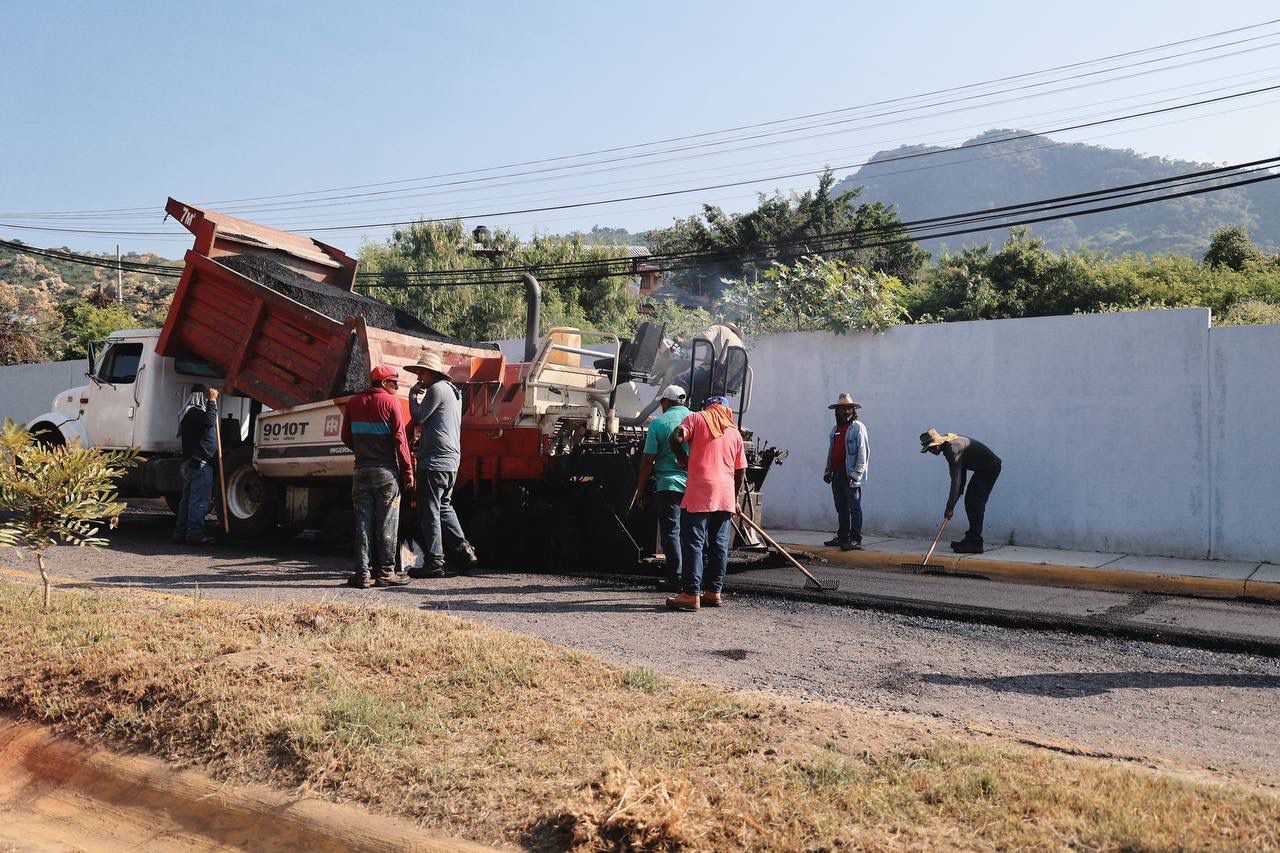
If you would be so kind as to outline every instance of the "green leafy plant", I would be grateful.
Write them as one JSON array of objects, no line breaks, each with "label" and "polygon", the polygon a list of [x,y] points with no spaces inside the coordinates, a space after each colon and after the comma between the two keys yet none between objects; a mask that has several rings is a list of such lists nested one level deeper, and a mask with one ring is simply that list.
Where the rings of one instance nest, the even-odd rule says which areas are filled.
[{"label": "green leafy plant", "polygon": [[752,280],[727,281],[723,303],[726,315],[737,320],[751,334],[765,334],[795,331],[824,330],[842,334],[854,330],[882,331],[908,319],[902,303],[904,287],[898,279],[880,272],[871,272],[843,261],[805,255],[790,266],[776,262],[760,276]]},{"label": "green leafy plant", "polygon": [[95,448],[82,448],[75,444],[53,446],[40,443],[27,430],[7,419],[0,434],[0,546],[29,550],[35,554],[43,586],[43,607],[48,610],[51,586],[45,563],[46,552],[54,545],[65,544],[96,547],[108,542],[100,533],[104,525],[114,530],[125,504],[117,498],[114,482],[138,461],[138,450],[103,450]]}]

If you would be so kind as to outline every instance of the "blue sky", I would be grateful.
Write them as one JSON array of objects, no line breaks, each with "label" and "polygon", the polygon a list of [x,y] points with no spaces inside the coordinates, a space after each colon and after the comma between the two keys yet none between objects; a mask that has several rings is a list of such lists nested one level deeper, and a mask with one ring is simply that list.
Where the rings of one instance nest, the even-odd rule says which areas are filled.
[{"label": "blue sky", "polygon": [[[210,202],[403,180],[626,145],[864,104],[1100,57],[1280,17],[1273,3],[1079,2],[1073,4],[764,2],[598,3],[221,2],[213,4],[65,2],[7,4],[0,67],[8,100],[0,127],[0,223],[157,233],[126,236],[0,229],[0,236],[75,249],[151,249],[175,257],[190,243],[184,230],[160,221],[166,196]],[[453,187],[392,184],[404,194],[322,202],[303,196],[262,209],[230,201],[246,218],[301,230],[477,212],[486,224],[559,232],[601,224],[639,229],[666,224],[708,200],[741,210],[756,190],[810,185],[800,178],[583,209],[500,215],[503,211],[701,186],[858,161],[873,151],[912,141],[961,141],[984,127],[1050,128],[1086,116],[1204,92],[1280,83],[1280,25],[1273,25],[1236,57],[1207,54],[1196,65],[1032,99],[875,126],[844,127],[824,137],[723,153],[714,147],[624,170],[616,164]],[[1277,92],[1153,121],[1125,123],[1063,137],[1169,156],[1226,162],[1276,154]],[[389,228],[324,233],[323,239],[351,250]],[[75,219],[34,219],[38,212],[82,211]]]}]

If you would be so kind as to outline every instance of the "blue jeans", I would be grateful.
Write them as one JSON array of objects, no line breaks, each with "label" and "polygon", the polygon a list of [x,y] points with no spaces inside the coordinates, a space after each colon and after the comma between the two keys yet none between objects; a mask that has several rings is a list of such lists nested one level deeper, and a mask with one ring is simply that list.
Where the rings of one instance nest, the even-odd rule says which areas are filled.
[{"label": "blue jeans", "polygon": [[[718,593],[722,591],[724,579],[727,569],[732,513],[723,511],[701,513],[682,511],[681,519],[682,551],[682,588],[684,593],[698,595],[703,591]],[[704,550],[708,570],[704,581]]]},{"label": "blue jeans", "polygon": [[387,468],[356,468],[352,482],[352,497],[356,520],[357,560],[356,571],[357,575],[381,577],[392,574],[395,568],[398,537],[400,498],[400,488],[397,474]]},{"label": "blue jeans", "polygon": [[419,516],[422,535],[422,550],[428,561],[438,564],[445,563],[444,548],[446,544],[450,551],[456,551],[466,544],[465,536],[452,502],[452,494],[457,478],[457,471],[439,471],[420,469],[417,473],[418,487],[417,492]]},{"label": "blue jeans", "polygon": [[861,488],[850,484],[849,478],[837,473],[832,482],[833,497],[838,520],[837,538],[842,542],[861,543],[863,518],[861,503]]},{"label": "blue jeans", "polygon": [[655,498],[656,509],[661,541],[666,563],[667,579],[673,583],[680,583],[682,579],[681,567],[682,563],[681,554],[682,547],[681,538],[681,509],[680,504],[684,496],[683,492],[664,490],[656,493]]},{"label": "blue jeans", "polygon": [[188,460],[181,465],[181,472],[183,480],[183,489],[177,512],[177,518],[174,531],[174,537],[190,541],[197,540],[204,535],[204,521],[209,511],[213,481],[213,463],[202,463],[198,465]]}]

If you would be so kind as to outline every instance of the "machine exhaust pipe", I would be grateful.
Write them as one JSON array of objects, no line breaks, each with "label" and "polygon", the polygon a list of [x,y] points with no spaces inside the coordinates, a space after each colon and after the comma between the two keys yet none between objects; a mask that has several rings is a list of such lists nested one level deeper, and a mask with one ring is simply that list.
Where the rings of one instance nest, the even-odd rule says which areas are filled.
[{"label": "machine exhaust pipe", "polygon": [[526,322],[524,362],[532,362],[537,355],[540,315],[541,288],[536,278],[530,273],[523,273],[522,280],[524,285],[526,298]]}]

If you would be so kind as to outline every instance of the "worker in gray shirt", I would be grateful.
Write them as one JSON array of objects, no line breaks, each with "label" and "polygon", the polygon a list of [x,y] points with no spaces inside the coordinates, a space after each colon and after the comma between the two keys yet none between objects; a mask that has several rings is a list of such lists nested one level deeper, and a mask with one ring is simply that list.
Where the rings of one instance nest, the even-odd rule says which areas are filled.
[{"label": "worker in gray shirt", "polygon": [[461,572],[472,568],[477,562],[476,553],[466,538],[452,503],[452,495],[461,461],[461,392],[448,379],[440,355],[426,350],[417,363],[404,368],[420,377],[409,393],[410,418],[420,432],[416,453],[417,498],[425,565],[409,570],[411,578],[444,577],[446,563],[445,548],[457,557]]}]

